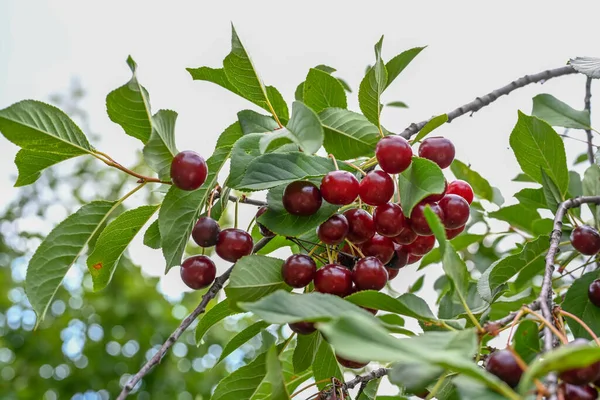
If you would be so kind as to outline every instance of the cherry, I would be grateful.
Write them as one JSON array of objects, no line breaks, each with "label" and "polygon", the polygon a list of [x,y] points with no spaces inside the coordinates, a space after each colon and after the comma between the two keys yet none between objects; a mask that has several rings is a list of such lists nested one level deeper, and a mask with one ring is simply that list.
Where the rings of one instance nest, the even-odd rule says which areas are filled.
[{"label": "cherry", "polygon": [[407,261],[407,265],[413,264],[417,262],[422,259],[423,256],[412,254],[409,253],[408,259]]},{"label": "cherry", "polygon": [[466,225],[464,225],[460,227],[455,229],[446,229],[446,236],[449,240],[454,238],[464,231]]},{"label": "cherry", "polygon": [[455,180],[448,185],[446,192],[448,194],[455,194],[460,196],[466,200],[470,205],[472,202],[474,197],[474,193],[472,188],[468,182],[461,180]]},{"label": "cherry", "polygon": [[381,236],[393,237],[397,236],[404,228],[408,227],[408,223],[402,211],[401,207],[393,203],[387,203],[376,207],[376,208],[373,214],[373,218],[376,230]]},{"label": "cherry", "polygon": [[347,205],[353,203],[359,195],[359,183],[356,177],[352,173],[345,171],[332,171],[322,178],[320,189],[323,199],[332,204],[339,205]]},{"label": "cherry", "polygon": [[570,239],[573,247],[581,253],[585,255],[593,255],[597,254],[600,250],[600,235],[597,230],[591,227],[586,225],[582,225],[577,227],[572,231]]},{"label": "cherry", "polygon": [[366,257],[357,262],[352,272],[352,279],[358,290],[380,290],[384,287],[388,280],[388,274],[382,262],[377,257]]},{"label": "cherry", "polygon": [[[413,255],[423,256],[433,249],[435,242],[435,237],[432,235],[428,236],[418,236],[416,240],[412,243],[404,246],[404,250]],[[410,256],[407,263],[410,264]]]},{"label": "cherry", "polygon": [[[597,362],[585,367],[576,368],[569,370],[563,371],[560,375],[560,379],[567,383],[574,385],[584,385],[595,381],[600,378],[600,362]],[[584,339],[575,339],[567,345],[570,346],[588,346],[588,341]]]},{"label": "cherry", "polygon": [[214,246],[217,242],[218,236],[220,232],[220,228],[218,223],[213,219],[209,217],[201,217],[197,222],[194,227],[192,231],[192,238],[199,246],[204,247],[209,247]]},{"label": "cherry", "polygon": [[413,152],[408,141],[400,136],[386,136],[379,141],[376,147],[375,154],[378,162],[382,170],[390,174],[394,174],[401,173],[409,167],[412,161]]},{"label": "cherry", "polygon": [[336,354],[336,358],[339,363],[343,366],[347,368],[354,369],[359,369],[365,367],[370,362],[359,362],[351,360],[346,359],[341,357]]},{"label": "cherry", "polygon": [[288,325],[292,331],[298,334],[303,335],[307,335],[312,333],[316,331],[316,328],[314,327],[314,323],[302,321],[294,323],[292,323],[288,324]]},{"label": "cherry", "polygon": [[275,236],[275,234],[262,224],[258,222],[258,218],[262,215],[268,210],[267,206],[263,206],[258,209],[255,217],[257,222],[258,227],[260,232],[263,237],[271,237]]},{"label": "cherry", "polygon": [[296,254],[289,257],[282,266],[282,276],[285,283],[294,288],[301,288],[307,286],[313,279],[316,273],[317,268],[316,264],[312,258],[306,255],[300,254]]},{"label": "cherry", "polygon": [[343,297],[351,293],[352,287],[352,274],[350,270],[338,264],[329,264],[316,271],[314,282],[315,290],[322,293],[327,293]]},{"label": "cherry", "polygon": [[353,252],[350,246],[346,242],[340,250],[337,255],[337,259],[338,263],[345,267],[352,270],[356,262],[356,257],[353,256]]},{"label": "cherry", "polygon": [[349,226],[348,221],[344,215],[340,214],[334,214],[326,221],[321,224],[317,229],[317,234],[320,240],[325,243],[331,245],[335,245],[341,243],[345,238],[349,231]]},{"label": "cherry", "polygon": [[251,235],[240,229],[230,228],[221,231],[218,236],[218,241],[215,249],[217,254],[223,259],[230,262],[237,262],[239,259],[252,253],[253,247],[253,241]]},{"label": "cherry", "polygon": [[453,162],[455,155],[455,147],[449,139],[442,137],[431,137],[423,140],[419,148],[419,156],[430,160],[436,163],[441,169],[447,168]]},{"label": "cherry", "polygon": [[395,251],[391,261],[385,265],[389,269],[393,269],[398,270],[402,268],[407,265],[409,254],[405,249],[404,246],[399,246],[401,245],[394,244]]},{"label": "cherry", "polygon": [[207,165],[203,157],[193,151],[182,151],[174,157],[171,163],[170,174],[174,185],[180,189],[190,191],[198,189],[205,182],[208,172]]},{"label": "cherry", "polygon": [[359,191],[359,195],[362,201],[369,205],[378,206],[387,203],[392,197],[394,193],[394,184],[392,178],[386,172],[380,171],[372,171],[365,176],[360,183]]},{"label": "cherry", "polygon": [[469,219],[470,209],[468,202],[460,196],[453,194],[447,194],[438,204],[443,212],[443,220],[444,226],[448,229],[455,229],[464,226]]},{"label": "cherry", "polygon": [[389,238],[376,234],[370,239],[366,242],[362,244],[362,251],[365,256],[373,256],[378,258],[382,263],[387,264],[392,258],[394,254],[394,242]]},{"label": "cherry", "polygon": [[486,369],[489,372],[495,375],[503,381],[513,388],[517,386],[524,371],[519,366],[513,354],[508,350],[500,350],[491,354],[487,360]]},{"label": "cherry", "polygon": [[560,388],[564,396],[564,400],[596,400],[598,397],[598,390],[588,385],[579,386],[566,383],[561,383]]},{"label": "cherry", "polygon": [[289,184],[285,189],[282,200],[284,207],[288,213],[300,216],[309,216],[315,214],[319,209],[322,203],[321,194],[319,190],[313,183],[306,181],[296,181]]},{"label": "cherry", "polygon": [[438,216],[441,221],[444,221],[444,215],[443,211],[438,204],[434,203],[427,203],[421,202],[414,207],[411,214],[410,219],[410,224],[413,231],[419,235],[431,235],[432,231],[424,215],[425,206],[429,205],[434,213]]},{"label": "cherry", "polygon": [[424,202],[428,203],[437,202],[441,200],[445,195],[447,193],[448,187],[448,183],[446,179],[445,181],[445,186],[443,192],[439,194],[432,194],[426,197],[423,201]]},{"label": "cherry", "polygon": [[183,281],[187,286],[195,290],[205,288],[212,284],[215,279],[216,273],[216,267],[213,261],[209,257],[202,255],[198,255],[185,259],[181,266],[180,274]]},{"label": "cherry", "polygon": [[390,281],[394,279],[399,273],[399,269],[389,268],[391,267],[386,267],[386,269],[388,273],[388,281]]},{"label": "cherry", "polygon": [[375,225],[372,216],[366,211],[362,209],[349,209],[343,213],[347,220],[349,225],[349,230],[346,238],[354,244],[361,244],[372,238],[375,233]]},{"label": "cherry", "polygon": [[597,279],[591,283],[588,289],[588,297],[591,303],[595,305],[596,307],[600,307],[600,279]]},{"label": "cherry", "polygon": [[404,245],[412,243],[415,241],[418,235],[416,234],[408,224],[409,222],[410,221],[406,220],[407,224],[408,225],[404,228],[402,230],[398,235],[392,238],[393,241],[399,244]]}]

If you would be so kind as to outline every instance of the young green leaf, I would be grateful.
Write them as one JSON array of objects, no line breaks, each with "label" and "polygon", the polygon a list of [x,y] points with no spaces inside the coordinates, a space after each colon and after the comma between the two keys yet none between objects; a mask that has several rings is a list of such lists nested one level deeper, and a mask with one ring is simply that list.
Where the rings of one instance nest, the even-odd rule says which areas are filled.
[{"label": "young green leaf", "polygon": [[542,183],[542,187],[544,194],[546,203],[552,212],[556,213],[558,206],[564,199],[560,191],[555,183],[551,177],[547,174],[543,168],[541,168]]},{"label": "young green leaf", "polygon": [[423,158],[413,157],[411,165],[404,171],[398,175],[398,189],[400,193],[401,203],[404,214],[409,217],[413,209],[418,203],[431,194],[439,194],[443,192],[445,187],[445,180],[441,169],[433,162]]},{"label": "young green leaf", "polygon": [[326,340],[322,340],[318,349],[315,359],[315,361],[312,366],[315,381],[320,382],[316,386],[322,391],[330,382],[321,382],[325,380],[331,380],[332,378],[336,378],[341,381],[345,379],[330,345]]},{"label": "young green leaf", "polygon": [[130,55],[127,59],[127,63],[132,72],[132,77],[129,82],[108,94],[106,100],[107,112],[110,119],[121,126],[127,135],[131,136],[140,140],[146,144],[150,138],[152,130],[152,117],[148,92],[139,82],[137,78],[137,65]]},{"label": "young green leaf", "polygon": [[390,85],[399,75],[412,61],[426,46],[424,47],[416,47],[405,51],[401,53],[393,58],[385,65],[388,76],[387,79],[386,87]]},{"label": "young green leaf", "polygon": [[547,122],[549,125],[577,129],[590,129],[590,114],[588,110],[576,110],[549,94],[539,94],[533,98],[533,104],[532,115]]},{"label": "young green leaf", "polygon": [[468,182],[472,187],[475,194],[479,197],[494,203],[500,206],[504,202],[502,196],[496,196],[492,187],[486,179],[482,177],[479,173],[471,169],[471,167],[456,159],[451,164],[450,168],[455,177]]},{"label": "young green leaf", "polygon": [[88,256],[87,263],[88,268],[92,277],[95,292],[106,287],[112,278],[121,256],[135,236],[159,208],[159,205],[148,205],[126,211],[113,220],[102,232],[97,240],[92,253]]},{"label": "young green leaf", "polygon": [[160,230],[159,232],[158,220],[155,220],[147,229],[144,235],[143,244],[153,249],[158,249],[161,247]]},{"label": "young green leaf", "polygon": [[[599,278],[599,272],[595,271],[586,274],[574,281],[572,285],[567,292],[562,307],[565,311],[572,313],[578,317],[591,328],[596,335],[600,335],[600,309],[590,302],[588,295],[588,288],[593,281]],[[592,339],[588,332],[578,323],[572,319],[566,318],[567,322],[575,338],[581,338]]]},{"label": "young green leaf", "polygon": [[236,335],[226,344],[218,361],[219,362],[223,360],[235,350],[253,338],[270,325],[263,321],[258,321],[244,329]]},{"label": "young green leaf", "polygon": [[157,172],[161,180],[170,181],[170,169],[171,163],[174,157],[178,152],[175,143],[175,124],[177,117],[177,113],[170,110],[159,110],[152,118],[152,132],[148,141],[143,150],[144,159],[149,166],[156,172]]},{"label": "young green leaf", "polygon": [[225,289],[228,299],[232,302],[251,302],[256,301],[266,296],[271,293],[281,289],[286,290],[292,290],[284,282],[281,273],[281,268],[283,260],[260,255],[251,255],[242,258],[238,261],[231,274],[229,283]]},{"label": "young green leaf", "polygon": [[347,102],[344,88],[337,78],[333,77],[327,72],[315,68],[311,68],[303,85],[303,99],[304,103],[318,113],[325,109],[330,107],[347,108]]},{"label": "young green leaf", "polygon": [[251,110],[243,110],[237,113],[238,118],[243,134],[246,135],[253,133],[259,133],[270,132],[275,130],[279,128],[277,122],[271,117],[263,115]]},{"label": "young green leaf", "polygon": [[347,110],[339,108],[329,108],[324,110],[319,114],[324,130],[324,147],[327,152],[334,155],[337,159],[346,160],[368,155],[372,154],[380,137],[378,128],[366,119],[363,115]]},{"label": "young green leaf", "polygon": [[387,86],[388,78],[386,67],[381,58],[382,37],[375,45],[375,49],[376,61],[373,67],[369,69],[362,81],[359,88],[359,106],[365,117],[371,122],[381,129],[380,117],[381,111],[381,95]]},{"label": "young green leaf", "polygon": [[268,350],[266,360],[266,372],[265,381],[270,384],[270,400],[289,400],[290,398],[289,394],[287,391],[282,365],[279,359],[277,348],[274,346]]},{"label": "young green leaf", "polygon": [[392,102],[386,103],[385,107],[407,108],[409,108],[407,104],[405,102],[399,101],[394,101]]},{"label": "young green leaf", "polygon": [[209,329],[217,323],[227,317],[237,313],[231,306],[230,301],[224,300],[217,304],[206,312],[199,321],[195,331],[196,343],[199,347],[202,342],[204,336]]},{"label": "young green leaf", "polygon": [[438,116],[431,118],[423,128],[419,132],[412,142],[413,144],[420,142],[424,138],[430,133],[448,121],[448,117],[446,113]]},{"label": "young green leaf", "polygon": [[294,372],[298,374],[310,368],[314,363],[316,358],[317,350],[320,346],[321,340],[321,335],[317,332],[313,332],[312,334],[306,335],[297,335],[297,342],[293,356],[293,364]]},{"label": "young green leaf", "polygon": [[534,210],[541,209],[547,209],[548,207],[543,189],[541,188],[534,189],[530,188],[525,188],[515,194],[514,197],[518,200],[520,204],[526,207],[530,208]]}]

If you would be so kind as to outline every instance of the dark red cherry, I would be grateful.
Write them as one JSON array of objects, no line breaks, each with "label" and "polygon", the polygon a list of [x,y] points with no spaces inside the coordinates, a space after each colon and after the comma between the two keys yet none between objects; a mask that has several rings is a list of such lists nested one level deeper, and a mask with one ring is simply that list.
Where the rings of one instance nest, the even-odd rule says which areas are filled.
[{"label": "dark red cherry", "polygon": [[394,184],[392,178],[386,172],[380,171],[372,171],[365,176],[360,183],[359,191],[359,195],[362,201],[368,205],[377,206],[384,204],[390,201],[394,193]]},{"label": "dark red cherry", "polygon": [[419,148],[419,156],[430,160],[436,163],[441,169],[447,168],[453,162],[455,155],[455,147],[449,139],[442,137],[431,137],[423,140]]},{"label": "dark red cherry", "polygon": [[470,205],[472,202],[474,197],[474,193],[472,188],[468,182],[461,180],[455,180],[448,185],[446,192],[448,194],[454,194],[458,195],[466,200]]},{"label": "dark red cherry", "polygon": [[376,207],[376,208],[373,214],[373,218],[376,230],[381,236],[394,237],[400,234],[400,233],[404,228],[408,227],[408,223],[402,211],[401,207],[393,203],[387,203]]},{"label": "dark red cherry", "polygon": [[453,194],[447,194],[438,204],[443,213],[443,224],[448,229],[454,229],[459,228],[465,225],[469,218],[470,212],[470,208],[468,202],[460,196]]},{"label": "dark red cherry", "polygon": [[446,236],[449,240],[454,238],[464,231],[466,225],[464,225],[460,227],[455,229],[446,229]]},{"label": "dark red cherry", "polygon": [[332,204],[339,205],[347,205],[353,203],[359,195],[359,183],[356,177],[352,173],[345,171],[332,171],[323,177],[320,188],[323,199]]},{"label": "dark red cherry", "polygon": [[343,213],[347,220],[349,225],[349,230],[346,238],[354,244],[361,244],[372,238],[375,233],[375,225],[372,216],[366,211],[362,209],[349,209]]},{"label": "dark red cherry", "polygon": [[334,214],[327,220],[320,225],[317,229],[317,234],[320,240],[325,243],[331,245],[335,245],[340,243],[344,240],[347,235],[349,231],[349,226],[347,218],[341,214]]},{"label": "dark red cherry", "polygon": [[252,253],[253,245],[252,237],[246,232],[240,229],[229,228],[221,231],[219,234],[217,244],[215,248],[217,254],[223,259],[230,262],[235,262],[241,258]]},{"label": "dark red cherry", "polygon": [[423,256],[412,254],[409,253],[408,259],[407,261],[407,265],[413,264],[417,262],[422,259]]},{"label": "dark red cherry", "polygon": [[397,269],[386,267],[386,269],[388,273],[388,281],[390,281],[394,279],[399,273],[399,269]]},{"label": "dark red cherry", "polygon": [[289,184],[284,191],[282,202],[287,212],[294,215],[303,216],[309,216],[315,214],[319,209],[322,203],[322,198],[319,190],[313,183],[306,181],[296,181]]},{"label": "dark red cherry", "polygon": [[[560,379],[567,383],[574,385],[584,385],[600,379],[600,361],[587,366],[564,371],[560,373]],[[589,342],[584,339],[575,339],[566,346],[589,346]]]},{"label": "dark red cherry", "polygon": [[433,248],[435,244],[435,237],[432,235],[428,236],[418,236],[416,240],[412,243],[404,246],[404,250],[410,253],[415,255],[422,256],[430,252]]},{"label": "dark red cherry", "polygon": [[596,400],[598,397],[598,392],[595,388],[588,385],[582,385],[582,386],[567,384],[569,383],[561,383],[560,388],[564,396],[564,400]]},{"label": "dark red cherry", "polygon": [[263,237],[272,237],[276,235],[262,224],[258,222],[258,218],[266,212],[268,208],[266,206],[262,206],[257,210],[256,217],[257,224],[260,232]]},{"label": "dark red cherry", "polygon": [[486,367],[487,371],[495,375],[510,386],[515,388],[518,384],[522,375],[523,371],[519,366],[513,354],[508,350],[500,350],[491,354],[487,360]]},{"label": "dark red cherry", "polygon": [[445,182],[445,186],[443,192],[440,194],[432,194],[426,197],[423,201],[424,202],[428,203],[437,202],[441,200],[445,195],[447,193],[448,185],[447,179]]},{"label": "dark red cherry", "polygon": [[380,290],[384,287],[388,280],[388,274],[382,262],[377,257],[367,257],[359,260],[356,264],[352,272],[352,279],[358,290]]},{"label": "dark red cherry", "polygon": [[408,244],[409,244],[415,241],[418,235],[413,231],[409,224],[409,220],[406,220],[407,224],[398,235],[392,238],[392,239],[395,243],[403,245]]},{"label": "dark red cherry", "polygon": [[432,231],[424,215],[425,206],[429,206],[434,213],[438,216],[441,221],[444,221],[444,214],[442,210],[438,204],[434,203],[425,203],[421,202],[414,207],[411,214],[410,219],[410,224],[413,231],[419,235],[431,235]]},{"label": "dark red cherry", "polygon": [[394,254],[394,242],[389,238],[376,234],[370,239],[366,242],[362,244],[361,249],[365,256],[370,256],[377,257],[382,263],[387,264],[392,258]]},{"label": "dark red cherry", "polygon": [[196,255],[198,256],[193,256],[184,260],[181,266],[180,273],[183,282],[189,287],[195,290],[205,288],[212,284],[215,279],[216,273],[216,267],[213,261],[209,257],[202,255]]},{"label": "dark red cherry", "polygon": [[585,255],[593,255],[597,254],[600,250],[600,235],[597,230],[587,225],[582,225],[575,228],[572,232],[570,237],[572,246],[581,253]]},{"label": "dark red cherry", "polygon": [[314,327],[314,323],[302,321],[301,322],[291,323],[289,325],[290,329],[294,332],[301,335],[307,335],[312,333],[316,331],[316,328]]},{"label": "dark red cherry", "polygon": [[282,266],[282,276],[285,283],[294,288],[301,288],[307,286],[314,278],[317,268],[316,264],[313,259],[309,256],[301,254],[296,254],[289,257]]},{"label": "dark red cherry", "polygon": [[329,264],[316,271],[314,282],[315,290],[322,293],[327,293],[343,297],[351,293],[352,287],[352,274],[350,270],[338,264]]},{"label": "dark red cherry", "polygon": [[588,297],[591,303],[595,305],[596,307],[600,307],[600,279],[597,279],[591,283],[588,289]]},{"label": "dark red cherry", "polygon": [[404,247],[400,245],[394,244],[395,251],[391,261],[385,265],[386,267],[397,270],[407,265],[409,254]]},{"label": "dark red cherry", "polygon": [[411,164],[413,153],[410,145],[408,141],[400,136],[386,136],[379,141],[376,147],[375,154],[378,162],[382,170],[390,174],[395,174],[400,173],[407,169]]},{"label": "dark red cherry", "polygon": [[204,247],[209,247],[214,246],[217,242],[218,237],[220,230],[219,224],[213,219],[209,217],[201,217],[197,222],[194,227],[192,231],[192,238],[199,246]]},{"label": "dark red cherry", "polygon": [[356,253],[352,251],[351,247],[346,243],[340,250],[337,255],[337,262],[343,266],[349,269],[353,269],[354,266],[357,260]]},{"label": "dark red cherry", "polygon": [[170,173],[173,184],[180,189],[189,191],[198,189],[205,182],[208,172],[207,165],[203,157],[193,151],[182,151],[174,157],[171,164]]},{"label": "dark red cherry", "polygon": [[339,363],[346,368],[353,369],[359,369],[364,367],[369,364],[367,363],[369,362],[359,362],[346,359],[336,355],[336,358]]}]

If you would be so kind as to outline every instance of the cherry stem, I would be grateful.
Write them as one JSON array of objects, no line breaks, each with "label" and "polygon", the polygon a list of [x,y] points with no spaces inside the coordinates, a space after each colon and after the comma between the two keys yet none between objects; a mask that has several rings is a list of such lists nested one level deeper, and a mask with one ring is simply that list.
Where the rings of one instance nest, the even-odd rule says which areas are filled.
[{"label": "cherry stem", "polygon": [[568,340],[551,322],[546,319],[540,314],[524,306],[523,310],[527,313],[534,315],[538,320],[551,330],[554,335],[558,338],[560,339],[563,344],[567,344]]},{"label": "cherry stem", "polygon": [[353,243],[347,239],[346,240],[346,241],[352,249],[356,251],[362,258],[365,258],[365,256],[358,246],[357,246]]},{"label": "cherry stem", "polygon": [[514,329],[518,321],[522,318],[525,313],[524,310],[521,309],[517,314],[512,322],[510,331],[509,335],[507,339],[507,348],[510,344],[511,340],[513,336]]},{"label": "cherry stem", "polygon": [[291,395],[290,398],[293,398],[304,391],[319,384],[323,383],[327,383],[331,380],[328,378],[326,379],[320,380],[310,384],[298,390]]},{"label": "cherry stem", "polygon": [[256,216],[252,218],[246,230],[247,232],[251,232],[251,228],[253,224],[256,220]]},{"label": "cherry stem", "polygon": [[329,154],[329,158],[331,158],[334,164],[335,169],[336,171],[339,170],[338,164],[336,159],[334,155],[333,154]]},{"label": "cherry stem", "polygon": [[158,178],[148,177],[135,172],[125,167],[113,159],[108,155],[102,152],[98,151],[94,151],[91,155],[108,165],[139,179],[138,183],[154,183],[171,184],[171,182],[166,181],[162,181]]},{"label": "cherry stem", "polygon": [[596,335],[594,332],[585,322],[575,315],[569,312],[568,312],[561,309],[559,311],[560,315],[561,315],[565,316],[574,320],[584,328],[590,335],[594,340],[599,347],[600,345],[600,340]]},{"label": "cherry stem", "polygon": [[216,192],[217,192],[218,184],[212,192],[207,206],[208,207],[207,212],[207,217],[210,218],[213,204],[214,197]]},{"label": "cherry stem", "polygon": [[326,244],[325,246],[327,253],[328,259],[330,264],[333,264],[333,260],[330,248],[330,246]]},{"label": "cherry stem", "polygon": [[352,163],[347,161],[344,161],[344,163],[353,168],[361,173],[366,176],[367,174],[364,170]]},{"label": "cherry stem", "polygon": [[[511,345],[507,345],[507,349],[511,352],[517,364],[522,371],[525,372],[528,370],[528,366],[520,356],[513,348]],[[548,394],[546,393],[548,393],[547,389],[538,379],[534,379],[534,382],[536,386],[538,393]]]},{"label": "cherry stem", "polygon": [[235,211],[234,224],[234,228],[236,228],[236,230],[238,226],[238,222],[239,206],[239,200],[236,200],[235,203]]}]

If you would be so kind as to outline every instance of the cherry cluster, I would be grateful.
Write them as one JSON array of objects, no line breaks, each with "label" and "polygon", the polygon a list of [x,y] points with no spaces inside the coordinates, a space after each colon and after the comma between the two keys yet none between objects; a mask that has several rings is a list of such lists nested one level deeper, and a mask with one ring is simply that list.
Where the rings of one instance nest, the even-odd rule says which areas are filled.
[{"label": "cherry cluster", "polygon": [[[598,390],[593,386],[600,387],[600,361],[587,366],[568,370],[561,372],[559,376],[562,381],[560,387],[564,400],[596,400],[598,396]],[[493,353],[487,358],[486,370],[495,375],[513,388],[517,386],[521,378],[523,371],[511,350],[505,349]],[[589,342],[584,339],[575,339],[566,346],[588,346]]]}]

